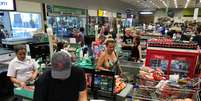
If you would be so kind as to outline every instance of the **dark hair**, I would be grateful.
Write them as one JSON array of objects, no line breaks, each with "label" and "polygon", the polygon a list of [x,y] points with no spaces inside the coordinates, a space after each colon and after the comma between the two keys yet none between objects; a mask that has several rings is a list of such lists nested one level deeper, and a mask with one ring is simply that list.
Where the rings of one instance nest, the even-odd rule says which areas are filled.
[{"label": "dark hair", "polygon": [[80,27],[80,32],[84,32],[84,28],[82,27]]},{"label": "dark hair", "polygon": [[135,38],[135,43],[136,41],[137,46],[140,45],[140,36],[135,36],[137,37],[133,37]]},{"label": "dark hair", "polygon": [[62,51],[60,50],[64,48],[64,42],[58,42],[57,45],[57,50],[56,48],[57,53],[59,51]]},{"label": "dark hair", "polygon": [[19,50],[24,50],[22,49],[26,50],[26,49],[25,45],[18,45],[14,47],[15,54],[16,52],[17,54]]}]

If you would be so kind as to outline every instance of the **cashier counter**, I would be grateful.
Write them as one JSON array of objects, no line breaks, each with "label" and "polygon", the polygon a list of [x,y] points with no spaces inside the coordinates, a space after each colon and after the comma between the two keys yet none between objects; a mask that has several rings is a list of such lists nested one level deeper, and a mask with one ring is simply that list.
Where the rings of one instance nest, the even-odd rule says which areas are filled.
[{"label": "cashier counter", "polygon": [[7,71],[7,67],[10,61],[16,56],[14,51],[9,50],[4,48],[0,48],[0,72]]}]

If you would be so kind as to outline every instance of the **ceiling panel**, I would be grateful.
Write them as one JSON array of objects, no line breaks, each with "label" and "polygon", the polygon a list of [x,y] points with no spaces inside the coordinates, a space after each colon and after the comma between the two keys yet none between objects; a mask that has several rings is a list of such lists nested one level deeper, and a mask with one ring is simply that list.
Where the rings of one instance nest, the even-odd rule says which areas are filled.
[{"label": "ceiling panel", "polygon": [[[122,0],[121,1],[131,4],[136,7],[140,9],[149,9],[153,8],[154,9],[161,8],[165,8],[167,7],[172,8],[176,8],[175,4],[175,2],[174,1],[178,2],[176,4],[177,4],[177,8],[185,8],[186,2],[189,0]],[[198,7],[201,7],[201,2],[200,4],[199,0],[190,0],[189,1],[187,8],[194,8],[195,6],[196,3]],[[197,1],[197,3],[195,2]]]}]

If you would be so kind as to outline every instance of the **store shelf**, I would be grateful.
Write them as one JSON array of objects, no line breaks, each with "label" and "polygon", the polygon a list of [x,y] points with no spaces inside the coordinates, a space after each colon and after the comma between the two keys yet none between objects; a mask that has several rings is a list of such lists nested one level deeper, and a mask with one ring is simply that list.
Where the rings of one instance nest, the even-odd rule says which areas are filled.
[{"label": "store shelf", "polygon": [[155,47],[149,47],[146,49],[153,50],[166,51],[178,52],[182,52],[193,53],[199,53],[199,50],[185,49],[171,48]]}]

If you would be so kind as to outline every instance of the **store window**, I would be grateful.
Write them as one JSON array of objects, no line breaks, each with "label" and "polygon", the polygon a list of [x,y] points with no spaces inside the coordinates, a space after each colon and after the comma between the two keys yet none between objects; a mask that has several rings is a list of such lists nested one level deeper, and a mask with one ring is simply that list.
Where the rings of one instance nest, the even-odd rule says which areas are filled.
[{"label": "store window", "polygon": [[53,32],[56,36],[60,38],[63,37],[71,37],[72,35],[73,28],[75,28],[79,29],[81,27],[85,28],[86,23],[86,19],[85,17],[73,16],[49,16],[48,19],[48,26],[51,26],[53,30]]},{"label": "store window", "polygon": [[41,19],[41,15],[37,13],[30,13],[14,12],[10,12],[9,15],[10,15],[10,19],[11,25],[12,33],[11,37],[16,38],[30,38],[34,35],[33,34],[32,32],[42,29]]}]

